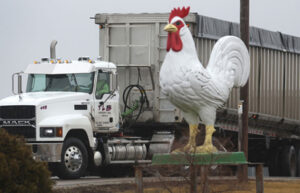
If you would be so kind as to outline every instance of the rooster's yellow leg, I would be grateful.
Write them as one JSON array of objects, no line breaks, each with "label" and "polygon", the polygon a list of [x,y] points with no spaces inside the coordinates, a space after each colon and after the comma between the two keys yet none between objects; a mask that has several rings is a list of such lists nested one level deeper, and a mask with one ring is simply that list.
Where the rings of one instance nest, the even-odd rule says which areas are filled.
[{"label": "rooster's yellow leg", "polygon": [[206,128],[206,133],[205,140],[203,145],[196,148],[196,153],[210,153],[217,152],[217,149],[214,145],[213,147],[212,140],[212,136],[215,131],[215,129],[213,125],[207,125]]},{"label": "rooster's yellow leg", "polygon": [[190,125],[189,126],[189,131],[190,131],[189,135],[189,139],[188,143],[182,148],[176,149],[171,153],[175,152],[173,153],[180,152],[187,152],[191,153],[195,152],[196,144],[196,137],[199,132],[198,128],[198,124],[192,124]]}]

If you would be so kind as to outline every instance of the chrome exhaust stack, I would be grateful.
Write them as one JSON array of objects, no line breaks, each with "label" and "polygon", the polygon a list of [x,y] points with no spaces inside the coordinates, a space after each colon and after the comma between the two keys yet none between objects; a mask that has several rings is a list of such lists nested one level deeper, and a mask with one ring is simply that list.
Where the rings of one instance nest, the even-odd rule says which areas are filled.
[{"label": "chrome exhaust stack", "polygon": [[[22,92],[22,76],[23,72],[17,72],[19,73],[14,73],[12,76],[12,92],[14,95],[21,94]],[[17,75],[17,82],[18,88],[16,93],[15,91],[15,78]]]},{"label": "chrome exhaust stack", "polygon": [[56,52],[55,48],[57,44],[57,41],[55,40],[53,40],[50,45],[50,59],[56,59]]}]

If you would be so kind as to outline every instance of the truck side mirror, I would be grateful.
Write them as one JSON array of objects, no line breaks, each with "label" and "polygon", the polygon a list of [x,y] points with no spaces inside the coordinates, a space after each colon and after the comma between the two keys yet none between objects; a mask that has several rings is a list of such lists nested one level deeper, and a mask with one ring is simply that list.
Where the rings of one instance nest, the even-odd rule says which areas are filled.
[{"label": "truck side mirror", "polygon": [[[14,95],[23,93],[22,92],[22,73],[24,72],[17,72],[19,73],[14,73],[12,76],[12,91]],[[18,87],[17,94],[15,91],[15,78],[17,75],[17,81]]]}]

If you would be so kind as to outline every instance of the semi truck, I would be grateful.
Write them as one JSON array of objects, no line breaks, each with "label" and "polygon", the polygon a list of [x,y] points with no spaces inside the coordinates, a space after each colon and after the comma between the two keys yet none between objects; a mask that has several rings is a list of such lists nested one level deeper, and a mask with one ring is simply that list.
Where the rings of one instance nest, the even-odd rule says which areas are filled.
[{"label": "semi truck", "polygon": [[[185,126],[180,110],[173,106],[160,91],[159,80],[159,70],[165,56],[167,33],[162,30],[168,19],[168,13],[118,14],[101,14],[94,16],[95,24],[99,26],[99,58],[80,57],[76,60],[64,60],[55,58],[55,41],[51,45],[51,56],[29,64],[23,72],[13,74],[12,78],[14,95],[0,100],[0,126],[12,134],[23,136],[31,147],[34,159],[48,162],[51,170],[61,178],[67,179],[78,178],[99,167],[100,176],[111,172],[110,166],[119,166],[143,163],[151,163],[151,158],[154,153],[170,153],[173,143],[180,140],[181,132]],[[300,176],[300,85],[299,74],[300,52],[300,38],[276,32],[250,27],[250,40],[251,72],[249,82],[249,145],[248,160],[252,162],[263,162],[269,169],[269,175]],[[239,35],[239,28],[238,24],[207,17],[191,12],[185,19],[194,37],[200,61],[206,66],[213,46],[218,38],[225,35]],[[224,151],[237,151],[238,123],[239,90],[234,88],[226,106],[218,111],[215,138]],[[23,79],[27,79],[26,91],[22,87]]]}]

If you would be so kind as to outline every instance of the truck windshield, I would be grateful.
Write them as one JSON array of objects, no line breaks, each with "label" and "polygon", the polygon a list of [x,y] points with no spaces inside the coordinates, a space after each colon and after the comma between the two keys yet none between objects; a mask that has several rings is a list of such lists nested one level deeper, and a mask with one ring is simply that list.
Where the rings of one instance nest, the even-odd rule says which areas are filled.
[{"label": "truck windshield", "polygon": [[92,93],[94,76],[94,72],[93,73],[89,73],[67,74],[29,74],[28,78],[27,87],[27,92],[55,91],[72,92],[77,92]]}]

